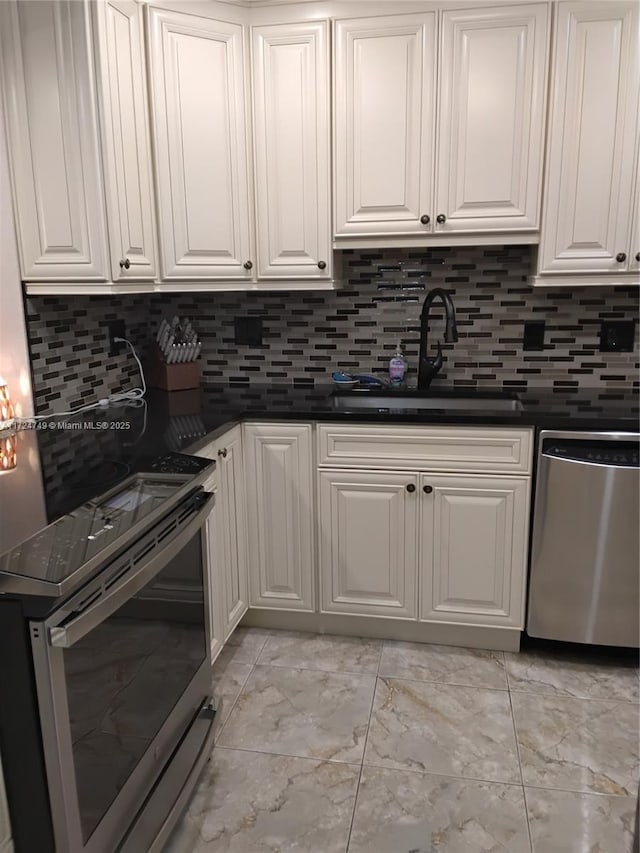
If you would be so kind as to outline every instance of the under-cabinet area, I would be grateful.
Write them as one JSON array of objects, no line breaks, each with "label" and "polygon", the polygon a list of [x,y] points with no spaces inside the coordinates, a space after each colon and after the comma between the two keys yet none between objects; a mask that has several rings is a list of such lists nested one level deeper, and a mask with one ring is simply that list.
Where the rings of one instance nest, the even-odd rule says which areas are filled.
[{"label": "under-cabinet area", "polygon": [[349,623],[348,633],[401,638],[424,639],[493,648],[517,649],[524,618],[532,463],[532,430],[501,427],[440,427],[247,421],[197,452],[220,462],[211,484],[218,498],[210,524],[209,558],[212,590],[213,660],[248,606],[250,623],[266,625],[275,617],[279,627],[325,631]]},{"label": "under-cabinet area", "polygon": [[616,285],[638,283],[638,96],[640,88],[639,12],[633,0],[516,3],[480,1],[459,4],[338,0],[313,0],[305,3],[139,2],[132,0],[8,0],[0,6],[3,94],[21,275],[30,293],[112,293],[244,290],[337,289],[345,284],[343,249],[533,244],[540,248],[527,277],[532,285]]}]

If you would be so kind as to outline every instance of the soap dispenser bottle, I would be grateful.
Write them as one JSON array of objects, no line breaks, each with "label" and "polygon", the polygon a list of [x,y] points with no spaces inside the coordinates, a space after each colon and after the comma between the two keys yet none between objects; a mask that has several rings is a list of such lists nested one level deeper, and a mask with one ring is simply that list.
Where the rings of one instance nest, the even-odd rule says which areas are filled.
[{"label": "soap dispenser bottle", "polygon": [[403,354],[401,342],[398,342],[397,348],[389,363],[389,382],[392,387],[398,387],[402,385],[406,376],[407,366],[407,362]]}]

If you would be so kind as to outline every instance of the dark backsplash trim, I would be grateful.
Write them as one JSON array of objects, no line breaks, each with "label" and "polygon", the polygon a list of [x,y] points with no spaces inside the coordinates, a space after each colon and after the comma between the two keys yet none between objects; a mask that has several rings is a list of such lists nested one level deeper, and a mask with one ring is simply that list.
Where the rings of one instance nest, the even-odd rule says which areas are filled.
[{"label": "dark backsplash trim", "polygon": [[[402,342],[409,364],[409,381],[416,378],[420,311],[425,291],[439,285],[451,292],[456,308],[459,336],[457,344],[443,344],[445,364],[435,383],[472,387],[524,389],[528,386],[555,388],[565,393],[587,387],[622,393],[638,387],[638,321],[634,352],[599,352],[599,332],[601,319],[638,319],[640,301],[637,287],[533,289],[526,282],[531,269],[531,248],[527,246],[463,247],[409,251],[345,252],[346,281],[340,291],[247,292],[128,295],[109,297],[28,297],[27,320],[37,413],[61,411],[137,384],[137,366],[130,354],[108,357],[107,322],[123,317],[128,338],[146,355],[161,317],[176,314],[190,317],[202,340],[202,381],[244,384],[256,382],[307,385],[329,381],[332,370],[368,372],[384,376],[398,341]],[[234,343],[234,318],[245,316],[263,317],[263,346],[239,346]],[[524,352],[522,346],[524,320],[546,320],[545,350]],[[441,309],[434,307],[429,336],[433,345],[443,334]]]}]

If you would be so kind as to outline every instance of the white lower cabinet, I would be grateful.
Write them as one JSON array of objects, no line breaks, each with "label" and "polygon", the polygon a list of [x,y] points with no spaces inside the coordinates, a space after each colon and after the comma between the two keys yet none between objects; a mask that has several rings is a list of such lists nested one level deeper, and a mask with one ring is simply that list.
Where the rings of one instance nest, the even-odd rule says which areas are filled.
[{"label": "white lower cabinet", "polygon": [[315,568],[313,531],[315,520],[313,491],[312,444],[312,428],[311,424],[244,424],[244,454],[246,475],[249,570],[249,595],[251,607],[291,610],[314,611],[314,588]]},{"label": "white lower cabinet", "polygon": [[319,544],[322,611],[385,616],[414,619],[417,615],[416,574],[418,500],[417,495],[417,476],[408,473],[355,471],[319,471]]},{"label": "white lower cabinet", "polygon": [[242,445],[242,431],[240,426],[236,426],[197,452],[197,455],[216,460],[216,470],[204,488],[215,493],[215,506],[208,523],[208,550],[209,582],[211,595],[212,661],[248,609],[248,590],[246,548],[246,523]]},{"label": "white lower cabinet", "polygon": [[[406,469],[398,452],[398,470],[389,469],[383,452],[365,468],[353,465],[369,454],[368,425],[361,425],[362,443],[358,445],[350,425],[348,453],[342,465],[329,464],[323,433],[345,432],[347,426],[268,422],[238,425],[197,452],[217,461],[216,470],[205,487],[217,495],[207,527],[212,635],[211,657],[213,661],[248,608],[269,611],[292,611],[289,619],[304,628],[308,617],[311,631],[324,619],[371,617],[389,619],[388,638],[423,638],[420,623],[428,623],[448,642],[470,637],[465,631],[480,629],[475,641],[481,646],[485,632],[505,627],[505,643],[523,628],[527,559],[532,456],[532,429],[443,427],[407,433]],[[516,449],[517,473],[499,469],[505,460],[491,451],[506,441]],[[391,448],[400,451],[398,428],[375,426],[375,440],[379,445],[387,435]],[[443,447],[449,429],[448,470],[444,470]],[[320,463],[314,471],[314,436],[319,440],[315,452]],[[473,469],[468,449],[473,448],[472,461],[485,470]],[[267,613],[255,618],[269,621]]]},{"label": "white lower cabinet", "polygon": [[524,614],[524,587],[526,576],[529,492],[529,478],[420,474],[420,517],[421,537],[420,560],[420,619],[426,621],[434,620],[522,627]]},{"label": "white lower cabinet", "polygon": [[219,510],[221,525],[221,546],[223,554],[222,572],[224,584],[222,607],[224,623],[224,640],[228,638],[248,608],[248,587],[246,551],[246,525],[241,426],[236,426],[219,440],[216,454],[219,471]]},{"label": "white lower cabinet", "polygon": [[221,568],[224,560],[224,554],[221,518],[219,479],[217,470],[204,484],[205,490],[215,495],[215,503],[207,519],[205,529],[204,546],[206,550],[205,563],[208,570],[208,599],[210,630],[210,663],[214,663],[224,645],[224,619],[222,606],[224,591]]},{"label": "white lower cabinet", "polygon": [[516,631],[523,628],[532,460],[532,429],[461,427],[405,427],[340,423],[318,426],[319,561],[322,612],[396,618],[457,626],[504,627]]}]

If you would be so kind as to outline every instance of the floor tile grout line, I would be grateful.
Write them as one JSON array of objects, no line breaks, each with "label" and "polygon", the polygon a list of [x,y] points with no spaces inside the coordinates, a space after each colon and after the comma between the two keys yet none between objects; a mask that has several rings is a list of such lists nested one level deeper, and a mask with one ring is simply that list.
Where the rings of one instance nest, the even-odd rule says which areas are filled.
[{"label": "floor tile grout line", "polygon": [[538,790],[571,794],[578,796],[597,797],[604,797],[619,800],[631,799],[635,803],[637,799],[637,793],[618,794],[596,791],[590,791],[567,788],[561,788],[548,784],[544,785],[536,784],[524,784],[525,790]]},{"label": "floor tile grout line", "polygon": [[462,687],[472,689],[485,690],[489,690],[503,694],[508,693],[508,688],[489,687],[482,685],[474,685],[439,681],[432,679],[424,680],[413,678],[409,678],[402,676],[398,676],[381,673],[376,677],[385,680],[408,681],[421,684],[435,684],[447,687]]},{"label": "floor tile grout line", "polygon": [[352,813],[347,838],[345,853],[348,853],[350,844],[358,798],[364,766],[364,760],[371,722],[377,689],[378,681],[378,677],[384,646],[384,640],[380,645],[372,696],[370,710],[364,742],[360,770],[356,787]]},{"label": "floor tile grout line", "polygon": [[509,689],[508,693],[516,751],[520,776],[527,829],[528,834],[530,851],[533,853],[533,842],[529,817],[524,779],[524,774],[523,770],[517,731],[515,710],[513,704],[511,691]]},{"label": "floor tile grout line", "polygon": [[366,676],[375,677],[376,673],[372,671],[360,670],[334,669],[323,669],[318,667],[304,666],[292,663],[288,664],[281,664],[269,662],[261,662],[259,659],[253,666],[280,668],[283,669],[293,669],[314,672],[322,672],[326,674],[340,674]]},{"label": "floor tile grout line", "polygon": [[255,664],[241,664],[251,666],[236,696],[231,705],[231,707],[214,740],[214,750],[217,746],[217,743],[231,717],[232,713],[242,694],[247,683],[255,668]]},{"label": "floor tile grout line", "polygon": [[417,770],[411,767],[392,767],[374,763],[365,763],[362,769],[366,768],[385,771],[392,773],[408,773],[420,776],[431,776],[449,779],[462,782],[474,782],[491,785],[501,785],[513,788],[513,787],[522,788],[522,783],[518,781],[508,781],[493,779],[489,779],[478,777],[460,776],[450,773],[444,773],[432,770]]},{"label": "floor tile grout line", "polygon": [[328,764],[351,767],[359,770],[361,766],[359,763],[336,760],[322,757],[279,752],[272,752],[263,750],[237,746],[225,745],[216,745],[217,749],[229,751],[234,751],[284,758],[291,758],[311,761],[320,764]]},{"label": "floor tile grout line", "polygon": [[533,839],[531,826],[531,822],[529,819],[529,814],[526,788],[525,788],[523,784],[523,797],[525,813],[525,817],[527,828],[531,853],[534,853]]},{"label": "floor tile grout line", "polygon": [[613,702],[636,706],[640,705],[640,699],[627,699],[619,697],[611,697],[607,698],[601,697],[595,697],[577,696],[573,694],[554,692],[544,692],[537,690],[531,690],[509,687],[509,693],[524,694],[528,696],[533,696],[549,698],[566,699],[594,702]]}]

